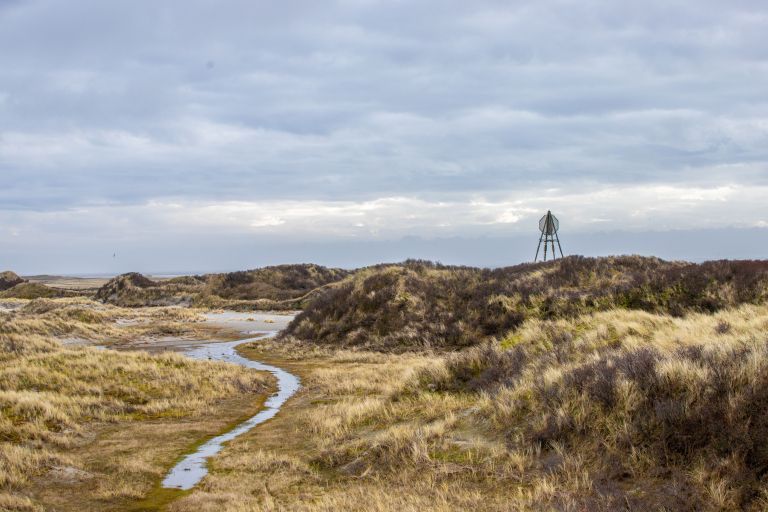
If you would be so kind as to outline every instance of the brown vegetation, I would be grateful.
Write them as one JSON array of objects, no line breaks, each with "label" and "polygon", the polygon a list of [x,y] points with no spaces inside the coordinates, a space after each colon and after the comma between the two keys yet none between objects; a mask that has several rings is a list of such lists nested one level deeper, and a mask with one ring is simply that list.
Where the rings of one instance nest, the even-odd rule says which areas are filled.
[{"label": "brown vegetation", "polygon": [[0,291],[7,290],[17,285],[25,282],[26,281],[13,272],[9,271],[0,272]]},{"label": "brown vegetation", "polygon": [[[440,393],[473,393],[479,398],[477,416],[487,422],[491,430],[517,447],[564,454],[581,461],[581,470],[591,489],[575,501],[588,508],[600,503],[617,508],[623,500],[636,501],[632,508],[645,509],[662,505],[671,510],[765,509],[768,491],[764,477],[768,461],[763,443],[768,433],[768,337],[768,307],[746,306],[713,315],[695,314],[682,318],[627,311],[613,311],[558,321],[530,321],[500,343],[481,346],[451,357],[419,375],[413,388]],[[554,480],[552,497],[558,502],[558,482]]]},{"label": "brown vegetation", "polygon": [[460,349],[503,334],[530,319],[572,318],[585,313],[623,308],[680,316],[688,312],[713,312],[743,304],[756,304],[768,298],[768,261],[720,261],[697,264],[665,261],[654,258],[628,256],[605,258],[570,257],[546,263],[526,264],[500,269],[484,269],[444,266],[427,262],[410,261],[400,265],[385,265],[364,269],[315,296],[285,332],[301,340],[341,347],[357,346],[383,350],[411,350],[419,348]]},{"label": "brown vegetation", "polygon": [[226,299],[240,300],[267,299],[278,301],[297,298],[321,286],[338,281],[347,276],[350,272],[340,269],[335,269],[314,265],[279,265],[281,266],[266,267],[254,270],[210,275],[206,277],[206,293]]},{"label": "brown vegetation", "polygon": [[109,281],[96,292],[95,299],[118,306],[126,307],[185,305],[189,305],[203,282],[194,279],[192,284],[185,280],[156,282],[138,273],[133,272],[117,276]]},{"label": "brown vegetation", "polygon": [[316,265],[281,265],[246,271],[198,276],[185,276],[162,281],[153,281],[138,273],[123,274],[111,280],[98,290],[95,298],[109,303],[125,307],[176,305],[193,305],[198,307],[219,308],[242,310],[285,310],[299,308],[313,290],[346,277],[349,272],[339,269],[331,269]]},{"label": "brown vegetation", "polygon": [[768,504],[768,484],[765,479],[768,371],[768,306],[746,305],[712,314],[693,313],[680,317],[631,310],[613,310],[557,320],[530,319],[501,340],[447,355],[405,354],[337,350],[287,341],[255,344],[250,356],[271,361],[301,374],[305,388],[276,419],[232,443],[212,463],[212,473],[195,492],[171,506],[171,511],[258,510],[556,510],[764,510]]},{"label": "brown vegetation", "polygon": [[0,292],[0,299],[12,298],[25,299],[52,298],[72,296],[73,294],[63,290],[50,287],[42,284],[29,282],[22,282],[4,291]]}]

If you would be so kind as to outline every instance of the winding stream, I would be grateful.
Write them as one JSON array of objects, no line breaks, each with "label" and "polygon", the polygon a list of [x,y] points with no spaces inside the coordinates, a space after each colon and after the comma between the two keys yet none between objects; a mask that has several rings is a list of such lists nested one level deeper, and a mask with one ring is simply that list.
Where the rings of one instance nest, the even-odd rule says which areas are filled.
[{"label": "winding stream", "polygon": [[259,337],[252,337],[231,342],[216,342],[199,345],[185,352],[185,355],[194,359],[223,361],[241,365],[253,369],[271,372],[277,379],[277,392],[267,399],[263,408],[259,413],[228,431],[207,441],[194,452],[188,455],[172,468],[162,482],[162,487],[186,490],[195,486],[208,472],[206,465],[207,460],[222,450],[224,444],[276,415],[282,406],[300,387],[300,381],[298,377],[280,368],[244,358],[237,353],[236,349],[238,345],[275,336],[278,331],[273,331]]}]

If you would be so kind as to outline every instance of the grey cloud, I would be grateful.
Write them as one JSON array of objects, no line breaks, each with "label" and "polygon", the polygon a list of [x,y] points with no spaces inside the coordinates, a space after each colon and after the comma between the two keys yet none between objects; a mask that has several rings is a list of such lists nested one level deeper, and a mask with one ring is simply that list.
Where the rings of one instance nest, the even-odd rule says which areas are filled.
[{"label": "grey cloud", "polygon": [[768,7],[762,1],[657,1],[634,3],[597,0],[533,2],[430,0],[412,2],[363,0],[269,2],[265,1],[103,2],[96,0],[0,1],[0,172],[5,186],[0,191],[0,210],[65,211],[91,205],[144,205],[154,200],[213,201],[317,200],[369,201],[388,196],[457,202],[508,196],[517,191],[556,188],[579,194],[633,184],[709,187],[768,185],[768,55]]}]

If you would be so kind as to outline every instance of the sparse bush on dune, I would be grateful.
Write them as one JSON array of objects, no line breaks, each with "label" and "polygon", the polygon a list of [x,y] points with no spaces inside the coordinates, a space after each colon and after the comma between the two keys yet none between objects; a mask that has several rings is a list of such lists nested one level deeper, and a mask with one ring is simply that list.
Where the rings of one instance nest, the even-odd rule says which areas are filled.
[{"label": "sparse bush on dune", "polygon": [[301,340],[338,346],[358,346],[382,350],[407,350],[426,347],[456,349],[476,344],[491,337],[500,336],[531,318],[545,319],[572,318],[585,313],[623,308],[678,315],[693,311],[712,312],[746,303],[758,303],[768,297],[768,261],[721,261],[698,264],[662,261],[656,258],[627,256],[606,258],[570,257],[546,263],[526,264],[495,270],[445,266],[419,261],[410,261],[400,265],[383,265],[361,270],[315,297],[289,327],[287,333]]},{"label": "sparse bush on dune", "polygon": [[472,324],[467,317],[462,318],[462,312],[468,312],[466,306],[461,311],[461,304],[471,300],[472,286],[477,283],[476,269],[446,269],[420,264],[419,265],[385,266],[361,270],[352,277],[317,295],[286,331],[292,336],[315,343],[332,343],[341,346],[363,345],[395,350],[423,347],[433,344],[455,346],[469,345],[482,335],[482,325]]},{"label": "sparse bush on dune", "polygon": [[113,278],[98,290],[95,296],[96,300],[124,307],[159,306],[190,304],[194,295],[202,285],[201,283],[191,284],[187,282],[170,281],[163,283],[153,281],[139,273],[127,273]]},{"label": "sparse bush on dune", "polygon": [[172,285],[197,286],[205,283],[205,278],[202,276],[178,276],[164,281],[164,283]]}]

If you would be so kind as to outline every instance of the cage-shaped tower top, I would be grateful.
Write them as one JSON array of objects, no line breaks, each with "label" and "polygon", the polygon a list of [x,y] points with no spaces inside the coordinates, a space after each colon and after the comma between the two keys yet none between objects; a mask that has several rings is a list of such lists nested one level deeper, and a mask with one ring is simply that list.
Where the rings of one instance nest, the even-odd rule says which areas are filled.
[{"label": "cage-shaped tower top", "polygon": [[544,234],[554,235],[559,229],[559,220],[552,214],[548,210],[548,213],[541,218],[539,222],[539,228],[543,235]]},{"label": "cage-shaped tower top", "polygon": [[541,234],[534,261],[538,261],[538,257],[543,243],[543,261],[547,261],[548,246],[551,246],[552,259],[556,259],[557,255],[555,247],[555,242],[560,252],[560,256],[563,257],[563,254],[558,235],[559,227],[559,220],[549,211],[539,220],[539,227]]}]

